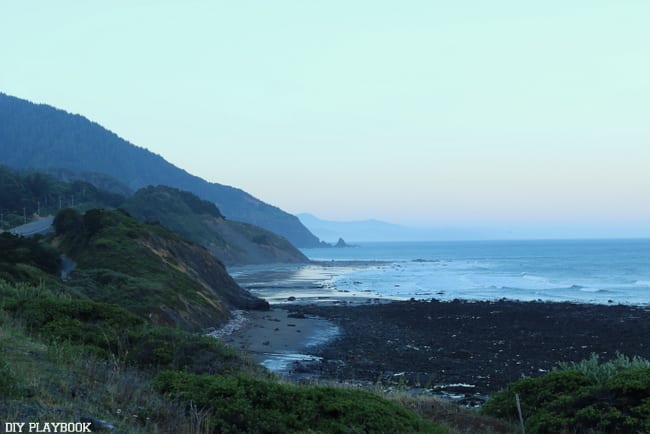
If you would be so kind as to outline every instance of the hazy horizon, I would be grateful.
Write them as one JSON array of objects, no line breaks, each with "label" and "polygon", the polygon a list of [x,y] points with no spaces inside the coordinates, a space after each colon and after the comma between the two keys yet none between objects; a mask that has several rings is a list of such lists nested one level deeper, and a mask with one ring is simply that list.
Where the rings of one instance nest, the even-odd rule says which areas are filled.
[{"label": "hazy horizon", "polygon": [[3,53],[0,63],[0,91],[88,117],[122,137],[209,181],[235,186],[291,213],[308,212],[327,220],[361,220],[371,218],[407,226],[493,228],[566,238],[583,232],[593,237],[650,237],[650,57],[648,53],[650,2],[579,1],[568,4],[556,0],[537,5],[511,1],[409,2],[392,5],[367,1],[314,3],[294,1],[258,2],[112,2],[100,5],[78,1],[10,3],[1,4]]}]

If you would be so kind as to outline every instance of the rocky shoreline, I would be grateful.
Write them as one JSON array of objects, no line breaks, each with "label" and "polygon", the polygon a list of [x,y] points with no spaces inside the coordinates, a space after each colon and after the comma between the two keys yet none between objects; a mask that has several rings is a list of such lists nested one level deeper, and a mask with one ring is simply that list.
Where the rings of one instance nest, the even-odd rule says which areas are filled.
[{"label": "rocky shoreline", "polygon": [[650,307],[538,302],[523,302],[506,300],[477,302],[456,300],[444,302],[431,300],[358,305],[284,305],[294,316],[317,317],[333,322],[342,330],[336,339],[310,350],[320,361],[296,363],[293,368],[296,378],[307,377],[326,381],[378,383],[387,388],[398,386],[421,389],[437,394],[446,394],[465,404],[478,405],[492,392],[523,376],[538,376],[556,367],[559,362],[581,360],[595,353],[605,360],[619,352],[626,355],[650,358],[650,344],[646,343],[650,330]]}]

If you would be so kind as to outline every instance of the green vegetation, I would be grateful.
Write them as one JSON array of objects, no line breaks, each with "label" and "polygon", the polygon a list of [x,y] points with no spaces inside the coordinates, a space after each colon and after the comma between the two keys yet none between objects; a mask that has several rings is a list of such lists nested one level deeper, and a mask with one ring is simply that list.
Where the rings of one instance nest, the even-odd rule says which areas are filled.
[{"label": "green vegetation", "polygon": [[71,276],[68,285],[93,300],[120,305],[140,316],[148,318],[161,325],[177,325],[187,329],[198,330],[217,325],[229,317],[226,303],[236,306],[247,303],[254,298],[243,291],[228,275],[223,266],[206,250],[183,239],[174,233],[158,225],[141,223],[123,211],[91,210],[82,216],[74,210],[69,209],[61,211],[53,221],[60,249],[78,263],[78,269]]},{"label": "green vegetation", "polygon": [[519,394],[527,431],[531,433],[557,433],[568,432],[611,433],[650,432],[650,362],[639,358],[630,358],[620,355],[611,361],[600,363],[597,356],[593,355],[590,359],[578,363],[564,364],[557,370],[536,378],[525,378],[517,381],[490,398],[481,411],[486,414],[516,421],[515,394]]},{"label": "green vegetation", "polygon": [[646,368],[650,368],[650,361],[637,356],[631,358],[619,353],[612,359],[608,361],[601,361],[598,355],[594,353],[587,359],[577,362],[562,362],[558,365],[560,370],[575,370],[582,373],[594,383],[601,386],[606,384],[614,375],[620,371],[633,369]]},{"label": "green vegetation", "polygon": [[[164,396],[153,388],[152,372],[132,367],[113,354],[108,358],[98,358],[82,345],[75,345],[62,341],[43,342],[33,333],[28,332],[20,325],[20,321],[0,309],[1,324],[0,331],[0,413],[4,420],[23,421],[56,421],[103,420],[107,426],[113,426],[117,432],[140,433],[202,433],[200,427],[203,415],[197,411],[186,411],[184,406]],[[100,429],[92,429],[97,432],[105,431]],[[6,290],[8,286],[0,284]]]},{"label": "green vegetation", "polygon": [[391,432],[418,432],[443,433],[448,431],[424,420],[402,406],[369,392],[325,387],[287,385],[274,380],[269,373],[238,351],[223,345],[214,339],[171,328],[153,326],[117,306],[72,298],[67,294],[27,285],[13,285],[0,282],[0,292],[3,301],[0,310],[0,410],[4,416],[18,420],[55,420],[101,419],[123,431],[136,433],[299,432]]},{"label": "green vegetation", "polygon": [[292,432],[355,433],[363,432],[382,433],[408,432],[413,433],[443,433],[448,431],[423,420],[414,413],[377,395],[364,391],[312,386],[295,386],[241,376],[229,376],[199,375],[170,371],[157,374],[155,384],[157,389],[183,401],[191,401],[209,414],[208,423],[211,432],[234,433],[252,433],[267,432],[288,433]]},{"label": "green vegetation", "polygon": [[179,215],[183,216],[193,214],[203,215],[218,218],[225,218],[214,204],[214,203],[201,199],[192,193],[165,186],[151,186],[138,190],[130,199],[129,208],[147,220],[156,220],[159,215],[163,215],[169,218],[172,218]]},{"label": "green vegetation", "polygon": [[47,344],[65,343],[83,349],[83,353],[106,359],[116,357],[130,366],[151,369],[176,369],[199,373],[205,372],[228,374],[242,372],[261,374],[263,370],[233,349],[222,344],[215,339],[186,332],[176,328],[153,326],[143,319],[116,305],[74,298],[66,294],[28,285],[11,285],[0,282],[3,313],[18,322],[31,334]]},{"label": "green vegetation", "polygon": [[42,241],[41,237],[26,238],[15,236],[7,232],[0,234],[0,278],[8,281],[17,282],[26,281],[36,283],[45,278],[47,274],[57,274],[60,264],[59,256],[55,250]]}]

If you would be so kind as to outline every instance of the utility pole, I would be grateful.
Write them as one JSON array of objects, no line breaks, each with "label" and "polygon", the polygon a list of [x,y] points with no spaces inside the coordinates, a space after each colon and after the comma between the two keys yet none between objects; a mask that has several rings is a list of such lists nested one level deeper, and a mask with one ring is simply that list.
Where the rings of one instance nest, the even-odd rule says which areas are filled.
[{"label": "utility pole", "polygon": [[26,218],[26,209],[24,206],[23,210],[24,224],[26,224],[27,223]]},{"label": "utility pole", "polygon": [[59,198],[59,211],[62,207],[62,199],[60,195]]},{"label": "utility pole", "polygon": [[38,201],[37,204],[37,215],[40,216],[40,201]]}]

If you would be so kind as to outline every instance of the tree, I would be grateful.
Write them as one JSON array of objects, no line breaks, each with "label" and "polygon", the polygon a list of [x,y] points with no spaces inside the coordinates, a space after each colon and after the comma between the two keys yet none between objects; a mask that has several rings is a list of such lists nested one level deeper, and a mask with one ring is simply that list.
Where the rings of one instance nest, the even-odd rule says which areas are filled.
[{"label": "tree", "polygon": [[56,216],[53,223],[54,228],[57,235],[70,234],[78,234],[82,232],[84,228],[84,222],[82,216],[75,210],[71,208],[67,208],[60,211]]}]

